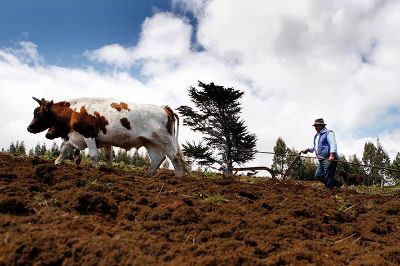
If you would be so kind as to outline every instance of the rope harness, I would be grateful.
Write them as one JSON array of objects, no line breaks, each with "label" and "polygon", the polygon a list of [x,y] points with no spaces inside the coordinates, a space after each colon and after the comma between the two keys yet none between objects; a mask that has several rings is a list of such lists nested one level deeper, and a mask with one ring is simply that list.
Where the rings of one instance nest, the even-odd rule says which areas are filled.
[{"label": "rope harness", "polygon": [[[255,153],[266,154],[271,154],[280,156],[285,157],[299,157],[312,159],[323,160],[329,159],[327,158],[320,157],[314,156],[309,156],[298,154],[284,154],[272,152],[264,151],[259,151],[257,150],[253,152]],[[381,169],[385,170],[392,171],[400,173],[400,170],[385,167],[377,166],[362,164],[340,160],[335,160],[333,161],[349,164],[356,165],[369,168]],[[237,151],[250,151],[248,150],[234,150]]]}]

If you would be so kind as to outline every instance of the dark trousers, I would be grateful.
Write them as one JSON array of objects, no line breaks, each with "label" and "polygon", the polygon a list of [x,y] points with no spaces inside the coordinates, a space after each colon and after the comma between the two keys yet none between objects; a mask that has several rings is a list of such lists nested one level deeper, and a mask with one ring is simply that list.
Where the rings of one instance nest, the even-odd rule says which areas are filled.
[{"label": "dark trousers", "polygon": [[320,182],[324,183],[326,188],[330,188],[331,189],[339,183],[335,178],[335,174],[337,165],[337,161],[330,162],[327,158],[323,160],[319,160],[319,163],[317,167],[315,175]]}]

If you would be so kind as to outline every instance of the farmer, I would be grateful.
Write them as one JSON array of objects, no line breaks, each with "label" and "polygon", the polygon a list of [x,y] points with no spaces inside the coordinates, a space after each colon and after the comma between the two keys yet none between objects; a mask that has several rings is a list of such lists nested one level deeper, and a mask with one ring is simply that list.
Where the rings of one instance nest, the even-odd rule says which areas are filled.
[{"label": "farmer", "polygon": [[302,151],[305,155],[309,152],[315,152],[319,163],[317,167],[315,175],[318,179],[320,181],[325,184],[325,187],[331,189],[336,186],[336,187],[340,187],[342,183],[335,179],[335,175],[337,164],[338,155],[337,154],[337,146],[334,132],[326,128],[324,121],[321,117],[315,120],[313,125],[317,133],[314,137],[314,143],[312,148],[308,148]]}]

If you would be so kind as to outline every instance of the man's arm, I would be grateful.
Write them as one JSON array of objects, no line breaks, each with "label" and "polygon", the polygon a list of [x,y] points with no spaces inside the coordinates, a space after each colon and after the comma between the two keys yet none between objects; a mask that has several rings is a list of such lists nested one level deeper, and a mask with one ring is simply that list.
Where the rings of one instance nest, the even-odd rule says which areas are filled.
[{"label": "man's arm", "polygon": [[329,144],[330,148],[330,152],[329,161],[334,161],[335,157],[335,154],[337,154],[337,145],[334,132],[330,131],[329,131],[327,136],[327,140]]}]

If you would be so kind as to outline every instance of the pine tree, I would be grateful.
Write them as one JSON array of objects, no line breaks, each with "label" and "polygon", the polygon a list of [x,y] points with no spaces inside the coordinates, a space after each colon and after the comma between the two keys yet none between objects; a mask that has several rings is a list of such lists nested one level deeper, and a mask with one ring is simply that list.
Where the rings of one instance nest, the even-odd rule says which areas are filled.
[{"label": "pine tree", "polygon": [[356,155],[355,153],[354,155],[349,158],[349,162],[352,163],[348,166],[350,166],[349,172],[359,174],[363,176],[366,176],[366,173],[364,167],[360,165],[362,162]]},{"label": "pine tree", "polygon": [[211,156],[213,161],[221,163],[225,162],[231,172],[234,163],[241,164],[253,159],[254,157],[257,138],[255,134],[250,134],[244,124],[244,120],[240,119],[241,108],[239,100],[245,93],[234,89],[216,85],[214,83],[206,84],[198,82],[199,89],[192,87],[188,89],[189,95],[197,110],[187,106],[182,106],[178,108],[181,115],[185,118],[184,125],[189,126],[192,130],[197,131],[203,134],[205,143],[209,148],[215,150],[216,155]]},{"label": "pine tree", "polygon": [[367,175],[367,184],[374,184],[381,183],[381,187],[384,185],[384,180],[388,178],[388,174],[386,170],[379,168],[380,167],[388,168],[390,165],[390,159],[388,155],[383,148],[380,142],[379,138],[377,138],[377,147],[371,142],[367,142],[364,147],[363,157],[363,161],[365,165],[369,165],[372,167],[368,167],[366,171]]},{"label": "pine tree", "polygon": [[[316,165],[312,159],[310,158],[301,158],[295,162],[290,171],[289,176],[293,178],[293,179],[306,180],[314,180],[315,174]],[[291,158],[287,161],[287,165],[290,165],[293,161],[294,159],[299,153],[300,152],[293,148],[291,149],[287,149],[287,158]]]},{"label": "pine tree", "polygon": [[58,157],[60,153],[60,149],[57,143],[55,142],[54,141],[50,150],[52,158],[54,158]]},{"label": "pine tree", "polygon": [[[362,160],[365,165],[369,165],[370,166],[374,165],[375,161],[375,158],[377,150],[375,146],[372,142],[366,142],[364,146],[364,148]],[[367,167],[366,170],[366,177],[365,183],[368,185],[375,184],[376,182],[377,173],[377,169],[372,167]]]},{"label": "pine tree", "polygon": [[398,152],[396,156],[391,165],[391,168],[397,170],[396,173],[394,170],[391,175],[397,184],[399,184],[400,182],[400,152]]},{"label": "pine tree", "polygon": [[150,158],[147,152],[143,155],[139,154],[139,153],[137,150],[133,155],[132,157],[131,164],[138,167],[149,166],[150,164]]},{"label": "pine tree", "polygon": [[106,162],[106,157],[104,149],[99,149],[99,162]]},{"label": "pine tree", "polygon": [[131,158],[127,152],[127,151],[121,148],[120,148],[117,153],[115,158],[115,162],[120,163],[124,163],[128,165],[131,164]]},{"label": "pine tree", "polygon": [[41,155],[41,146],[39,142],[38,142],[36,146],[35,145],[34,154],[38,156]]},{"label": "pine tree", "polygon": [[22,155],[26,155],[26,150],[25,146],[24,141],[18,142],[17,140],[16,150],[16,154],[22,156]]},{"label": "pine tree", "polygon": [[45,155],[47,150],[46,143],[44,142],[41,147],[40,150],[40,155]]},{"label": "pine tree", "polygon": [[378,169],[378,175],[381,181],[381,187],[385,186],[384,185],[385,179],[386,181],[389,177],[390,176],[387,170],[383,169],[382,168],[389,168],[390,166],[390,158],[387,153],[384,149],[378,137],[377,140],[377,149],[375,161],[376,166],[381,167],[383,167],[380,169]]},{"label": "pine tree", "polygon": [[26,155],[26,148],[24,142],[25,141],[16,141],[16,143],[12,142],[7,150],[7,152],[8,152],[14,155],[18,155],[21,156]]},{"label": "pine tree", "polygon": [[294,157],[288,160],[286,159],[287,155],[288,149],[285,142],[284,141],[281,137],[278,137],[278,138],[275,145],[273,149],[274,153],[274,155],[272,161],[273,162],[271,166],[272,169],[282,173],[284,172],[285,165],[290,161],[296,158]]},{"label": "pine tree", "polygon": [[170,164],[168,160],[169,159],[165,159],[163,163],[162,164],[162,168],[167,169],[169,169]]},{"label": "pine tree", "polygon": [[17,150],[16,147],[17,146],[13,143],[15,142],[11,142],[11,143],[7,151],[10,153],[15,155]]},{"label": "pine tree", "polygon": [[192,144],[188,142],[185,143],[187,144],[182,144],[183,148],[182,150],[185,155],[193,160],[189,162],[190,164],[197,163],[200,165],[209,165],[215,162],[215,160],[211,151],[209,147],[204,145],[202,141],[196,144],[193,140]]}]

